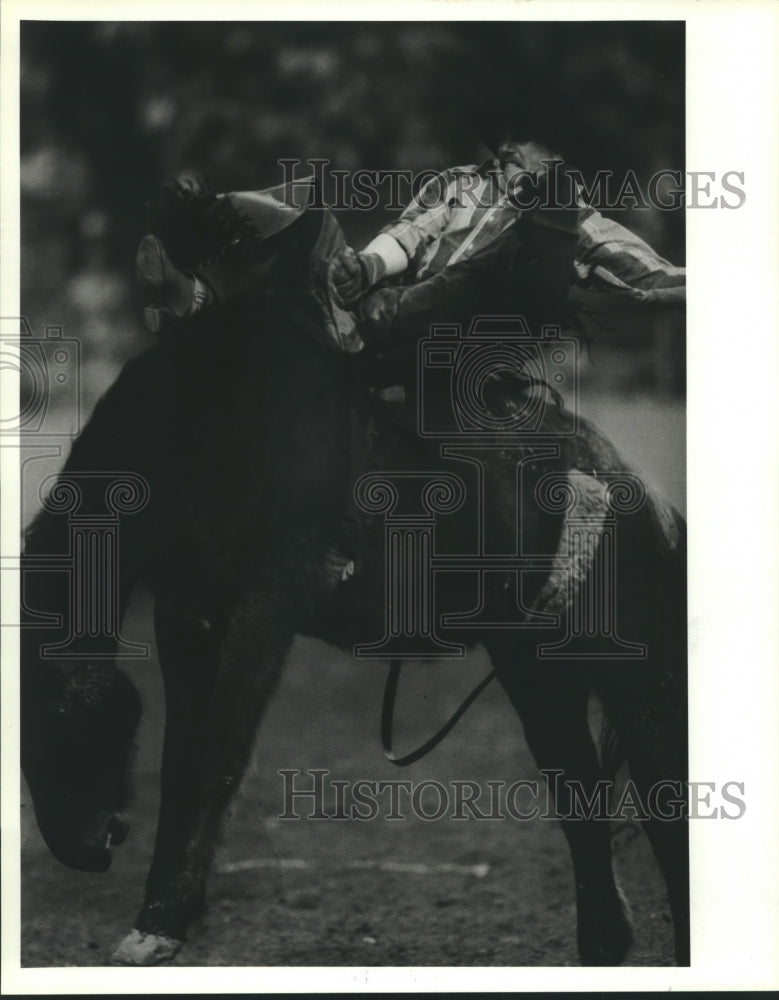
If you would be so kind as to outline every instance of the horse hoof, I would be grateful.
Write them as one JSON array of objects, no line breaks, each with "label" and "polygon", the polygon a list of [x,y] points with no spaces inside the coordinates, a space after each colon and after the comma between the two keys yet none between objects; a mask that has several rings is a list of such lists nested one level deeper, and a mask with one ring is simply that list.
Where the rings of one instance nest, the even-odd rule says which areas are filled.
[{"label": "horse hoof", "polygon": [[170,960],[177,954],[183,945],[182,941],[162,935],[142,932],[134,927],[131,932],[124,938],[114,952],[111,958],[111,965],[132,966],[148,966],[157,965]]},{"label": "horse hoof", "polygon": [[600,912],[587,914],[583,921],[580,918],[578,940],[581,965],[604,967],[622,965],[633,944],[633,923],[630,907],[621,889],[617,887],[616,895],[604,905]]}]

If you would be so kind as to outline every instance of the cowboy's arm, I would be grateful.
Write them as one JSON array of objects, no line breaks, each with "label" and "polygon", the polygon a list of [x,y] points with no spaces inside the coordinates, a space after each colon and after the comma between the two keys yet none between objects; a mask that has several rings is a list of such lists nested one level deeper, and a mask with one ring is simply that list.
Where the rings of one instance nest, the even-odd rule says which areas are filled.
[{"label": "cowboy's arm", "polygon": [[372,287],[385,278],[401,274],[408,266],[409,260],[399,243],[392,237],[382,232],[378,234],[364,250],[358,254],[350,247],[346,247],[330,264],[330,278],[336,298],[342,306],[349,307],[357,303]]},{"label": "cowboy's arm", "polygon": [[366,255],[375,254],[381,258],[384,264],[384,277],[392,277],[403,273],[409,265],[409,257],[399,242],[388,233],[381,231],[365,248],[361,253]]},{"label": "cowboy's arm", "polygon": [[449,169],[435,176],[423,186],[395,222],[389,224],[381,230],[377,239],[386,236],[401,247],[408,262],[417,263],[428,246],[442,234],[451,218],[450,190],[454,181],[454,175]]},{"label": "cowboy's arm", "polygon": [[421,257],[426,247],[442,233],[451,215],[447,194],[451,178],[448,170],[430,180],[404,210],[398,220],[384,227],[359,255],[348,247],[332,264],[331,277],[334,288],[343,305],[347,306],[355,303],[376,284],[383,279],[401,274]]},{"label": "cowboy's arm", "polygon": [[607,219],[596,211],[590,211],[579,225],[580,236],[576,253],[576,282],[591,291],[611,291],[647,304],[668,305],[683,305],[686,299],[686,270],[670,263],[638,236],[612,219]]}]

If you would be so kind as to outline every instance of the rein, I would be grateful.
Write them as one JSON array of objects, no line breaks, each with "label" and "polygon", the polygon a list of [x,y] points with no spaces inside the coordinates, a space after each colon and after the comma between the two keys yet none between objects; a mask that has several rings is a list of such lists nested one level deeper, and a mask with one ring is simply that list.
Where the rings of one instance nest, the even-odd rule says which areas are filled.
[{"label": "rein", "polygon": [[392,734],[395,702],[403,661],[394,658],[390,663],[383,696],[381,718],[381,734],[382,746],[386,759],[395,765],[401,767],[409,765],[421,759],[438,746],[481,693],[495,677],[495,671],[491,670],[470,693],[452,715],[433,736],[408,754],[398,757],[394,752],[392,746]]}]

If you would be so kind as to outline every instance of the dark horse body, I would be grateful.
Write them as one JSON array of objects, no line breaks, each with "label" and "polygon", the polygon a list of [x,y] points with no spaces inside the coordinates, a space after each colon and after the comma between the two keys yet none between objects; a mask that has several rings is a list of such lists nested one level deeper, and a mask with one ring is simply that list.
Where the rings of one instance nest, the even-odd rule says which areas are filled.
[{"label": "dark horse body", "polygon": [[[324,570],[327,554],[336,542],[352,489],[348,443],[357,400],[349,359],[324,349],[310,337],[298,306],[259,300],[223,309],[128,364],[76,442],[62,474],[134,472],[151,488],[148,505],[122,522],[118,563],[121,614],[136,583],[146,584],[156,599],[156,632],[167,703],[160,814],[154,856],[136,926],[117,951],[116,960],[131,964],[157,963],[175,954],[204,902],[205,882],[222,815],[243,774],[258,721],[277,681],[295,633],[315,634],[344,645],[381,638],[384,621],[384,538],[381,518],[366,519],[355,541],[360,576],[334,592]],[[486,646],[504,689],[522,719],[527,740],[540,768],[558,769],[591,792],[604,774],[587,723],[587,697],[597,692],[624,749],[634,781],[644,796],[658,780],[686,780],[685,563],[682,520],[651,497],[625,521],[618,552],[620,628],[626,638],[646,643],[648,655],[640,661],[537,660],[538,630],[463,628],[458,638]],[[139,712],[136,693],[110,660],[95,658],[87,636],[79,659],[40,658],[39,644],[56,641],[56,633],[29,628],[24,636],[22,755],[41,831],[53,853],[67,866],[99,871],[111,864],[108,843],[124,839],[122,777]],[[574,859],[580,957],[587,965],[622,962],[632,941],[629,921],[612,872],[609,823],[574,818],[561,821]],[[668,886],[679,962],[689,961],[687,822],[651,820],[645,825]],[[491,551],[517,551],[517,470],[521,448],[491,450],[484,467],[487,541]],[[625,464],[596,430],[584,422],[577,436],[562,440],[555,457],[532,464],[525,491],[549,470],[584,470],[593,476],[624,471]],[[378,415],[369,465],[376,469],[463,471],[464,463],[431,458],[432,451]],[[27,531],[26,560],[67,550],[68,518],[47,509]],[[25,602],[37,611],[68,614],[60,574],[30,573],[26,577]],[[521,525],[523,551],[555,552],[563,516],[537,517],[528,503]],[[439,543],[463,552],[463,519],[441,518]],[[499,583],[484,596],[488,609],[500,616],[516,598],[507,583]],[[474,594],[457,590],[466,574],[454,574],[440,605],[467,609]],[[83,486],[83,511],[103,504],[87,480]],[[529,604],[545,583],[541,574],[525,596]],[[568,813],[568,793],[562,784],[556,807]],[[545,421],[553,431],[558,411],[550,406]],[[471,497],[459,514],[474,517]]]}]

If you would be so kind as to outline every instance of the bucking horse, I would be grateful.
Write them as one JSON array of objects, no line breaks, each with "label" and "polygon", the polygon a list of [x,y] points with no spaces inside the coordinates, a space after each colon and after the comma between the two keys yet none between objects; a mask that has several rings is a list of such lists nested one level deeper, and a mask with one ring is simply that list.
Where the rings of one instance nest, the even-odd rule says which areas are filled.
[{"label": "bucking horse", "polygon": [[[487,650],[498,681],[520,718],[538,768],[557,775],[555,807],[572,855],[580,959],[587,966],[623,963],[633,940],[629,913],[613,872],[610,825],[574,800],[594,800],[610,767],[589,730],[588,700],[598,697],[647,814],[643,825],[665,879],[674,923],[677,963],[689,964],[689,871],[686,809],[687,749],[685,526],[680,516],[645,485],[597,428],[562,406],[549,380],[531,375],[534,348],[524,340],[522,372],[481,380],[473,353],[460,356],[450,332],[424,356],[442,386],[409,385],[410,399],[430,390],[424,415],[369,389],[368,353],[349,355],[327,348],[319,304],[304,288],[274,292],[257,289],[190,319],[127,365],[96,407],[25,536],[21,681],[22,763],[42,836],[58,861],[82,872],[104,872],[127,834],[128,770],[141,705],[135,689],[115,663],[104,629],[74,628],[74,619],[91,613],[84,595],[101,593],[113,626],[120,622],[134,587],[142,583],[155,598],[154,625],[166,697],[160,807],[153,857],[138,918],[114,954],[115,963],[150,966],[173,958],[205,904],[206,882],[222,818],[243,776],[255,735],[296,634],[314,635],[342,648],[398,660],[481,645]],[[452,435],[452,378],[468,368],[463,400],[482,407],[483,417]],[[107,504],[124,515],[100,558],[92,551]],[[354,576],[336,583],[327,566],[334,549],[354,559]],[[83,550],[75,575],[50,571],[50,563],[72,552],[76,537]],[[266,252],[295,254],[293,240]]]}]

